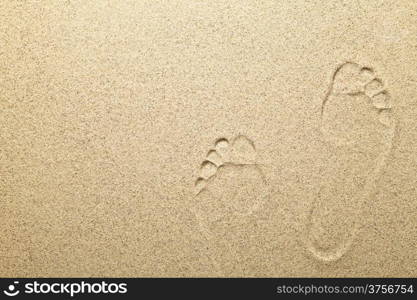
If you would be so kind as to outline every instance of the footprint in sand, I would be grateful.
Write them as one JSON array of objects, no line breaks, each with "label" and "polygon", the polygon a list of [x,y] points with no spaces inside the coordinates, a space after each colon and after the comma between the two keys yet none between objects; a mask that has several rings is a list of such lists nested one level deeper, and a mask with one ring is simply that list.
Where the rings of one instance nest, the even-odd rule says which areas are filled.
[{"label": "footprint in sand", "polygon": [[316,197],[308,217],[303,239],[309,254],[318,260],[326,262],[338,260],[348,251],[360,229],[362,219],[361,215],[365,201],[369,200],[376,188],[375,183],[391,150],[395,129],[395,123],[392,117],[391,109],[392,105],[389,93],[385,90],[382,80],[376,77],[373,69],[348,62],[336,69],[328,92],[322,104],[321,125],[321,131],[325,146],[323,150],[323,169],[321,173],[321,181],[319,193]]},{"label": "footprint in sand", "polygon": [[[257,155],[255,146],[253,142],[245,136],[240,135],[229,141],[230,140],[224,138],[218,139],[207,153],[206,157],[200,167],[200,175],[195,184],[195,204],[193,210],[199,222],[201,231],[215,248],[217,246],[217,253],[224,252],[232,252],[229,243],[221,232],[223,230],[229,228],[244,218],[248,217],[258,210],[265,202],[269,197],[269,191],[267,182],[261,169],[261,165],[257,161]],[[225,266],[219,266],[220,270]]]}]

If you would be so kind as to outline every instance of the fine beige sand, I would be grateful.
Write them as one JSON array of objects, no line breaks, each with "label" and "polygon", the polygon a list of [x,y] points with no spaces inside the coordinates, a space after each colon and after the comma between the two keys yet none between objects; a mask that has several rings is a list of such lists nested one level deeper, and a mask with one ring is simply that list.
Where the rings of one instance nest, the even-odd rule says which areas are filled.
[{"label": "fine beige sand", "polygon": [[185,0],[169,1],[0,1],[0,241],[0,277],[169,276],[216,276],[413,277],[417,275],[417,2],[413,0],[304,1],[300,0],[212,1]]}]

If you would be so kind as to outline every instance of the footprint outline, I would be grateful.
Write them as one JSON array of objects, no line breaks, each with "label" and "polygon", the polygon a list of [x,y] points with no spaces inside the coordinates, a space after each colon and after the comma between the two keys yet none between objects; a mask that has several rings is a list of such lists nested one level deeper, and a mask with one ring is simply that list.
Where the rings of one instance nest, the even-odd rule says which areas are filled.
[{"label": "footprint outline", "polygon": [[[323,126],[325,110],[331,95],[346,95],[351,96],[364,95],[369,98],[370,105],[377,111],[379,122],[385,126],[385,141],[383,149],[375,159],[375,165],[370,174],[366,178],[362,194],[356,193],[359,203],[355,213],[353,225],[347,241],[343,241],[341,245],[337,245],[335,249],[325,250],[319,249],[310,238],[314,211],[319,198],[314,199],[308,214],[305,227],[302,231],[303,236],[299,240],[309,256],[324,263],[329,263],[337,261],[343,257],[351,248],[362,226],[362,221],[359,217],[367,200],[371,198],[376,189],[375,183],[381,172],[392,149],[396,127],[396,123],[392,116],[392,105],[389,93],[384,87],[382,80],[376,77],[374,69],[362,66],[356,63],[347,61],[337,66],[331,78],[331,81],[321,105],[321,114],[320,129],[322,138],[331,145],[338,147],[349,147],[356,143],[354,139],[350,141],[344,139],[332,137],[323,130]],[[369,75],[372,74],[368,80],[362,80],[359,85],[362,85],[360,89],[353,89],[345,91],[335,89],[335,82],[340,71],[348,65],[359,68],[360,72],[365,72]],[[375,101],[375,97],[383,97],[382,101]],[[317,197],[319,197],[322,188],[320,186]]]},{"label": "footprint outline", "polygon": [[[196,199],[204,191],[210,192],[210,183],[218,177],[218,172],[223,168],[238,168],[250,166],[257,172],[266,188],[266,193],[262,196],[263,201],[256,202],[246,210],[242,212],[236,209],[231,205],[228,206],[228,212],[232,211],[232,218],[243,218],[248,217],[260,209],[265,202],[270,198],[270,193],[269,184],[265,175],[262,169],[263,164],[259,163],[258,159],[257,150],[254,142],[245,135],[240,134],[229,140],[225,137],[217,138],[200,165],[200,174],[197,178],[194,184],[195,191],[194,192]],[[212,244],[216,234],[210,230],[210,221],[216,223],[219,219],[207,220],[197,208],[192,210],[198,221],[199,230],[208,243]],[[219,262],[215,259],[215,255],[210,255],[217,272],[224,275]],[[239,256],[232,248],[226,240],[224,244],[227,248],[229,253],[233,253],[235,257]],[[203,167],[208,166],[207,161],[211,163],[211,166],[215,166],[215,170],[210,172],[205,171]],[[235,146],[239,145],[247,149],[239,149]],[[215,202],[221,200],[214,197]]]}]

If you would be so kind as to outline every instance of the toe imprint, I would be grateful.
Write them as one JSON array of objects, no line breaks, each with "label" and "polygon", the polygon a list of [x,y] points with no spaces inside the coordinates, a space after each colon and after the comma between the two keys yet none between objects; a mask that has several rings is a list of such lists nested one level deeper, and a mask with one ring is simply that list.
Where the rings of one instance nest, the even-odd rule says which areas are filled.
[{"label": "toe imprint", "polygon": [[203,162],[201,166],[201,177],[207,179],[215,175],[217,167],[216,166],[213,162],[207,160]]},{"label": "toe imprint", "polygon": [[323,132],[329,141],[336,145],[348,145],[354,143],[360,143],[369,137],[369,128],[375,120],[379,121],[381,125],[386,125],[391,113],[392,104],[389,92],[385,90],[383,81],[376,76],[374,70],[368,67],[360,67],[358,64],[349,62],[344,64],[337,68],[333,77],[331,85],[322,106],[322,127]]}]

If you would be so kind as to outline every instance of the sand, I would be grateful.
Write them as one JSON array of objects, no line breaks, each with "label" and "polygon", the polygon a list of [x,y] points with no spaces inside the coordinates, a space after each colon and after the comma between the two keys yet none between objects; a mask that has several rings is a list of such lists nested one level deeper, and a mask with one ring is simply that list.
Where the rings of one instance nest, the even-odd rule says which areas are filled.
[{"label": "sand", "polygon": [[169,276],[242,276],[313,277],[417,276],[417,2],[412,0],[374,1],[365,0],[347,1],[80,1],[1,1],[0,6],[0,180],[0,277]]}]

